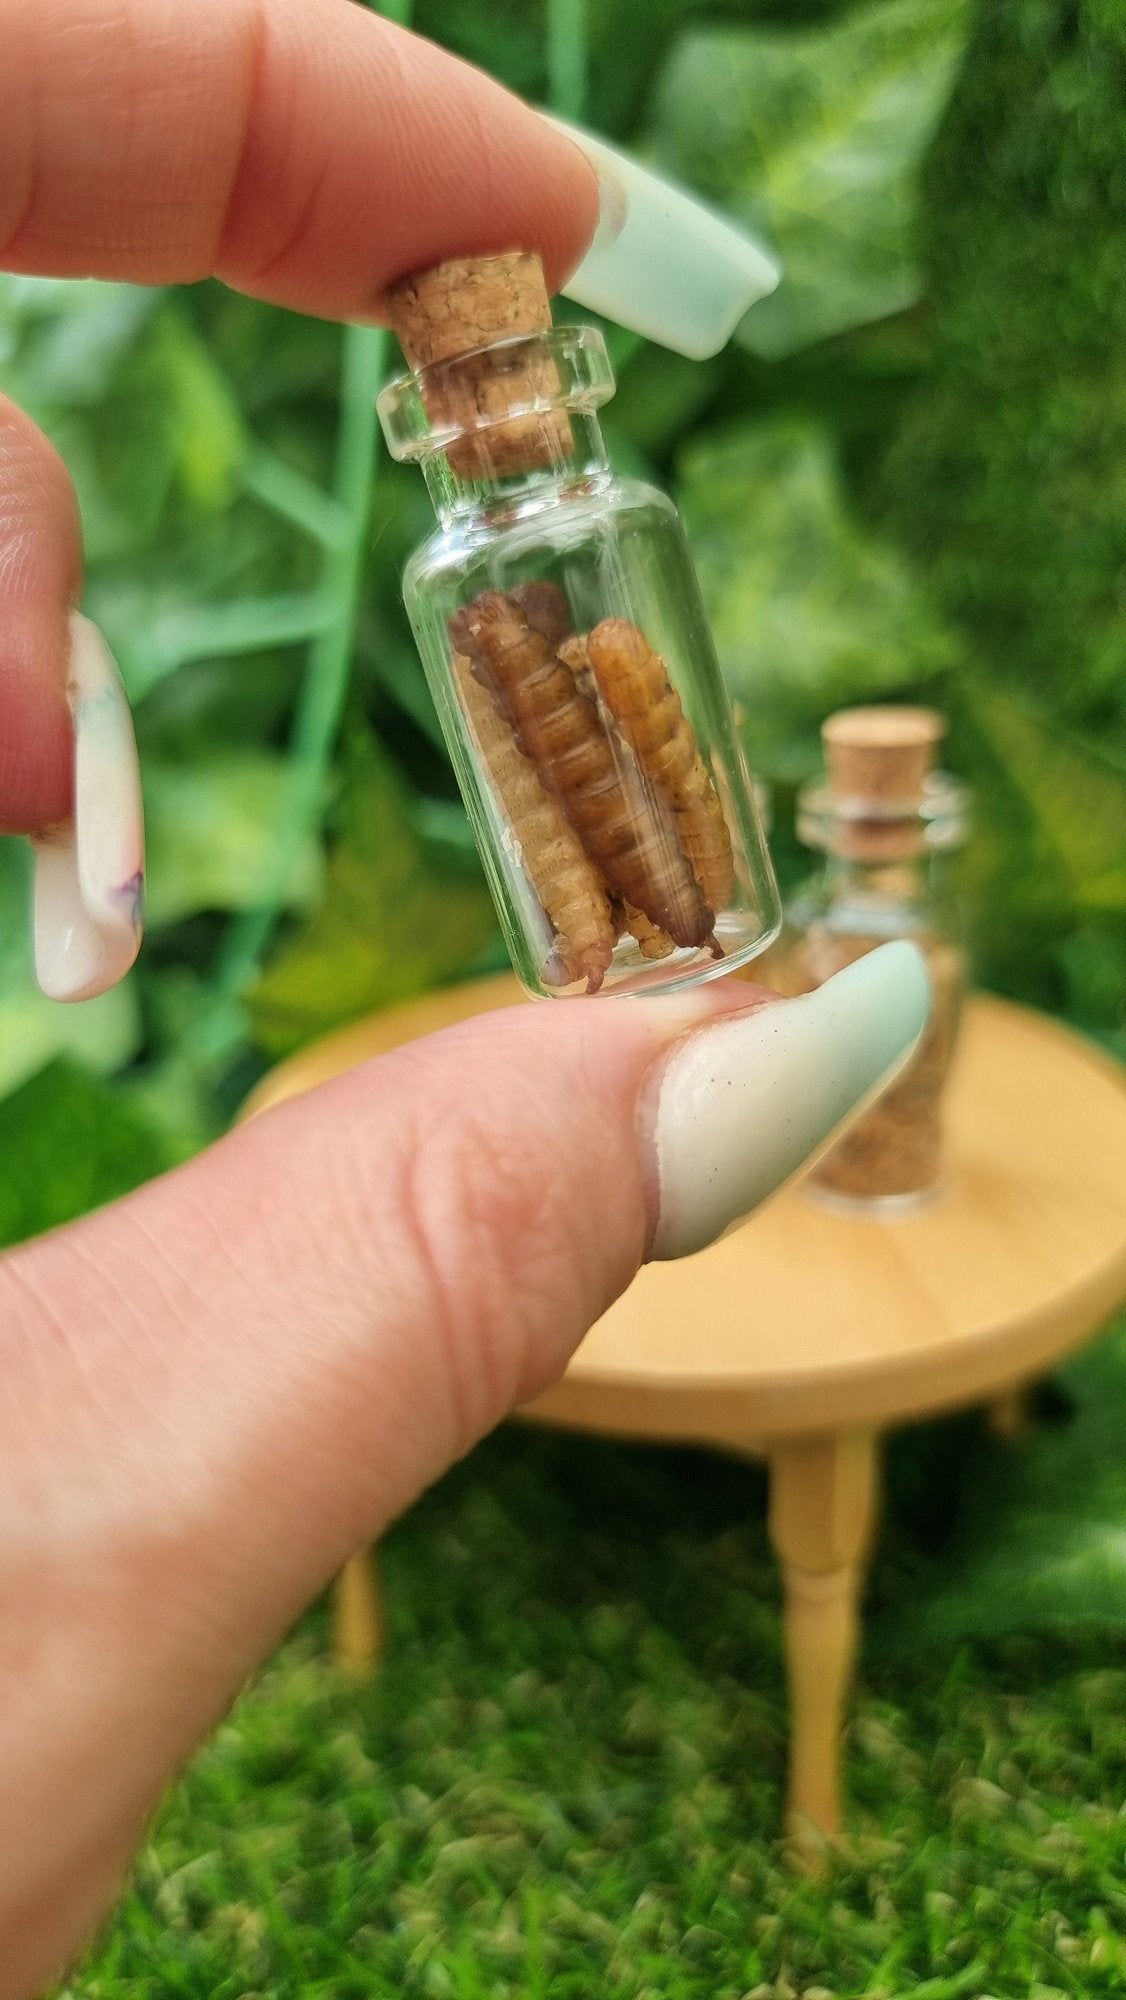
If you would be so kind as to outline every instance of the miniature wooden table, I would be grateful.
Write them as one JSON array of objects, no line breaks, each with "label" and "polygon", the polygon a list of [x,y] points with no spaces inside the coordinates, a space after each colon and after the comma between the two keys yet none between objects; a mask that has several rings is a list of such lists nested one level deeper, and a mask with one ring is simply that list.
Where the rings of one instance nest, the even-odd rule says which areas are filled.
[{"label": "miniature wooden table", "polygon": [[[737,1233],[691,1259],[649,1266],[589,1334],[560,1383],[523,1413],[534,1420],[621,1436],[705,1442],[770,1460],[770,1533],[783,1567],[792,1724],[788,1823],[796,1834],[840,1830],[840,1724],[855,1651],[862,1572],[877,1513],[878,1433],[891,1424],[979,1400],[1007,1412],[1024,1384],[1098,1329],[1126,1293],[1126,1091],[1114,1064],[1080,1038],[1046,1018],[993,998],[972,999],[948,1096],[949,1188],[938,1201],[908,1218],[885,1222],[845,1220],[816,1209],[794,1188],[773,1199]],[[254,1113],[376,1054],[479,1011],[523,1001],[515,982],[507,976],[452,989],[371,1018],[304,1051],[267,1078],[247,1107]],[[375,1653],[379,1634],[370,1565],[358,1557],[341,1578],[337,1604],[339,1643],[354,1663]]]}]

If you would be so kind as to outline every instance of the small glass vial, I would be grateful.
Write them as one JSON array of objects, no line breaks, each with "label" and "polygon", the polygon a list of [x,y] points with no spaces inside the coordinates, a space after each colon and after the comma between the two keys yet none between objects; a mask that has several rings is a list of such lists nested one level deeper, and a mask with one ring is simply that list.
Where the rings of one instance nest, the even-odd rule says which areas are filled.
[{"label": "small glass vial", "polygon": [[396,288],[387,303],[412,371],[384,388],[378,406],[393,456],[420,462],[441,524],[406,566],[405,602],[515,968],[527,988],[540,995],[663,990],[714,977],[765,950],[781,923],[773,871],[678,515],[666,495],[611,471],[596,414],[615,386],[602,335],[592,326],[553,329],[538,259],[515,254],[443,265]]},{"label": "small glass vial", "polygon": [[787,909],[785,925],[770,964],[776,986],[790,995],[813,990],[839,970],[889,940],[908,937],[920,947],[927,961],[932,987],[931,1017],[909,1069],[819,1162],[803,1184],[809,1199],[841,1212],[888,1213],[911,1209],[932,1197],[941,1185],[941,1098],[957,1032],[967,973],[950,873],[950,857],[964,842],[968,797],[962,785],[932,766],[946,723],[934,711],[903,707],[871,707],[840,711],[822,726],[826,772],[798,793],[798,833],[805,843],[826,855],[822,870]]}]

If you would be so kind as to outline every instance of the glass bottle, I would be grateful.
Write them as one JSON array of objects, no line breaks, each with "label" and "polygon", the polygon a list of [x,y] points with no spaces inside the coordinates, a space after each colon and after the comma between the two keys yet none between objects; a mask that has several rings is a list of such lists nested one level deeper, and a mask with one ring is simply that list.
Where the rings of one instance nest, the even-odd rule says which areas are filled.
[{"label": "glass bottle", "polygon": [[403,579],[405,602],[515,968],[535,994],[661,990],[715,977],[766,949],[781,916],[765,839],[677,511],[665,494],[611,470],[596,413],[613,392],[614,380],[601,332],[591,326],[550,328],[537,260],[512,256],[448,265],[409,283],[391,314],[413,370],[385,387],[378,406],[392,455],[420,463],[438,515],[439,529],[412,556]]},{"label": "glass bottle", "polygon": [[949,775],[931,767],[946,724],[932,711],[902,707],[872,707],[840,711],[823,726],[826,771],[798,793],[798,835],[826,857],[818,874],[791,902],[770,964],[776,986],[789,995],[812,990],[848,964],[891,939],[911,938],[926,956],[932,987],[931,1019],[908,1069],[820,1161],[803,1184],[809,1199],[841,1212],[887,1213],[914,1208],[941,1188],[943,1089],[955,1044],[967,974],[951,860],[965,838],[968,793]]}]

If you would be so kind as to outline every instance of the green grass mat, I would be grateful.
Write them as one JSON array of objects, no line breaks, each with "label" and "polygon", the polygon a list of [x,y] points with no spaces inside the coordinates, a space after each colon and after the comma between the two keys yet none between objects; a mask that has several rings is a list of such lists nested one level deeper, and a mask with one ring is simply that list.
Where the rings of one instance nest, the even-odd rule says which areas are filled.
[{"label": "green grass mat", "polygon": [[[776,1576],[765,1538],[763,1473],[730,1460],[509,1431],[483,1446],[392,1533],[384,1555],[391,1625],[389,1658],[378,1681],[357,1690],[328,1669],[323,1608],[281,1650],[169,1799],[124,1906],[69,1993],[76,2000],[267,2000],[419,1995],[464,2000],[729,2000],[863,1995],[1033,1999],[1126,1992],[1126,1641],[1098,1631],[893,1657],[868,1648],[847,1746],[856,1854],[814,1885],[786,1870],[777,1840],[786,1735]],[[901,1597],[914,1559],[903,1489],[874,1579],[875,1598]],[[950,1458],[944,1430],[931,1463]]]}]

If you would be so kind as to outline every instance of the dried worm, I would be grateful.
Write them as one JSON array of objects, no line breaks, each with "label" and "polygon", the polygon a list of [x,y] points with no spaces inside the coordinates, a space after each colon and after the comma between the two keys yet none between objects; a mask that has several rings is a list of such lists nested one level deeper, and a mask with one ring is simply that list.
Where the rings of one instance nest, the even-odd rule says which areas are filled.
[{"label": "dried worm", "polygon": [[519,608],[529,625],[542,634],[554,648],[558,649],[572,629],[570,612],[566,596],[560,587],[548,581],[533,581],[513,587],[507,594],[512,602]]},{"label": "dried worm", "polygon": [[590,858],[598,864],[611,888],[638,908],[678,944],[695,946],[708,942],[714,921],[691,869],[650,790],[609,740],[597,706],[583,691],[544,635],[533,627],[519,607],[498,591],[486,591],[452,617],[449,628],[457,650],[471,656],[478,679],[496,696],[522,747],[571,819]]},{"label": "dried worm", "polygon": [[730,897],[734,875],[731,842],[719,797],[663,659],[654,651],[641,631],[628,620],[608,617],[595,626],[585,641],[586,657],[600,697],[635,752],[641,767],[669,808],[681,846],[712,910],[722,910]]},{"label": "dried worm", "polygon": [[519,747],[508,723],[498,711],[493,697],[474,675],[470,659],[459,653],[452,662],[456,683],[482,757],[503,812],[519,845],[527,875],[558,940],[554,958],[559,978],[545,974],[548,983],[569,983],[584,977],[589,994],[598,991],[612,959],[614,936],[609,901],[598,869],[585,853],[578,835],[540,778],[535,766]]}]

